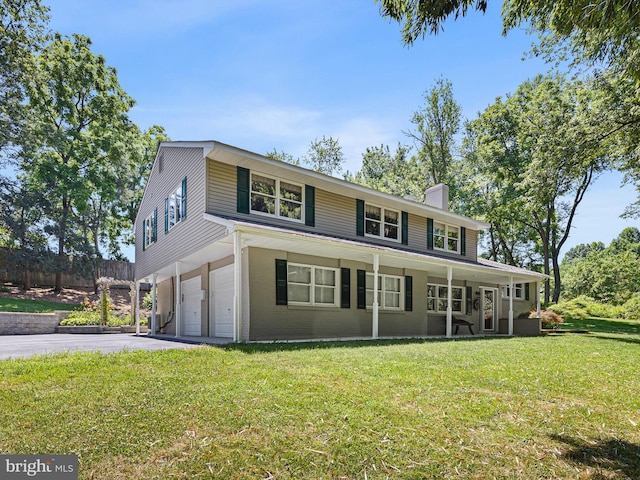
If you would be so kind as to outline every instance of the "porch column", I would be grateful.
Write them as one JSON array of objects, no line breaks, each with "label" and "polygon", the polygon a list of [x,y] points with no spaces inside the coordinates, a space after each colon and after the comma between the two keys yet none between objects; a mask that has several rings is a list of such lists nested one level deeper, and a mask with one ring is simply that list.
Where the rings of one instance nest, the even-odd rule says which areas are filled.
[{"label": "porch column", "polygon": [[151,334],[155,336],[156,330],[156,315],[157,305],[156,300],[157,290],[156,292],[157,286],[157,273],[154,273],[152,279],[152,304],[151,327]]},{"label": "porch column", "polygon": [[447,269],[447,299],[446,322],[446,337],[452,337],[452,283],[453,271],[452,267],[448,266]]},{"label": "porch column", "polygon": [[140,335],[140,285],[141,281],[136,281],[136,296],[135,300],[136,318],[136,335]]},{"label": "porch column", "polygon": [[509,305],[508,328],[508,335],[511,336],[513,335],[513,299],[515,294],[513,277],[509,277],[509,293],[510,291],[509,300]]},{"label": "porch column", "polygon": [[175,311],[175,319],[176,323],[175,328],[176,328],[175,337],[179,337],[181,332],[181,273],[180,262],[176,262],[176,288]]},{"label": "porch column", "polygon": [[242,239],[240,231],[235,231],[234,235],[234,293],[233,338],[234,342],[240,341],[241,331],[242,307],[242,245],[241,243]]},{"label": "porch column", "polygon": [[541,286],[539,281],[536,281],[535,286],[536,284],[536,302],[537,318],[540,319],[541,317],[541,309],[540,290],[540,286]]},{"label": "porch column", "polygon": [[372,327],[372,338],[378,338],[379,322],[379,306],[378,299],[379,281],[378,277],[379,267],[379,255],[374,253],[373,260],[373,268],[374,282],[373,288],[374,292],[373,296]]}]

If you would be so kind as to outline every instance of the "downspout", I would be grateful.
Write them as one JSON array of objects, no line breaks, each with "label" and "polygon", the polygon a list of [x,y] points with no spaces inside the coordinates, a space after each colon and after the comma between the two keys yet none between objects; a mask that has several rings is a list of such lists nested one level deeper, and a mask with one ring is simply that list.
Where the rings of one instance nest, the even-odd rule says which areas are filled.
[{"label": "downspout", "polygon": [[373,258],[373,268],[374,282],[373,288],[374,292],[373,296],[372,315],[372,338],[378,338],[379,324],[379,306],[378,299],[379,281],[378,277],[379,267],[379,255],[374,253]]},{"label": "downspout", "polygon": [[157,273],[154,273],[152,279],[152,308],[151,323],[151,327],[150,331],[153,336],[156,332],[156,314],[157,306],[156,299],[157,291],[156,293],[157,285]]},{"label": "downspout", "polygon": [[451,266],[447,266],[447,299],[446,322],[446,337],[451,339],[452,335],[452,284],[453,270]]},{"label": "downspout", "polygon": [[175,336],[176,338],[180,336],[181,330],[181,287],[180,274],[181,276],[180,267],[180,262],[176,262],[176,287],[175,285],[176,292],[175,307],[176,329]]},{"label": "downspout", "polygon": [[233,334],[233,338],[234,342],[239,342],[241,334],[242,304],[242,245],[241,243],[242,239],[240,231],[235,230],[233,238],[234,242],[233,246],[234,250],[234,311]]},{"label": "downspout", "polygon": [[513,277],[509,277],[509,293],[510,291],[509,300],[509,306],[508,329],[508,335],[513,337],[513,299],[515,294],[514,287]]}]

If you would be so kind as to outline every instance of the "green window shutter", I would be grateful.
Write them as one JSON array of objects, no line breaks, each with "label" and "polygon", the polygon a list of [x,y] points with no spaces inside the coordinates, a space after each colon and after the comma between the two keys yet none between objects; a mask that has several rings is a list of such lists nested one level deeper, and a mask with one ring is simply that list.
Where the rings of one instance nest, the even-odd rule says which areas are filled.
[{"label": "green window shutter", "polygon": [[167,234],[169,229],[168,227],[169,213],[169,197],[165,198],[165,234]]},{"label": "green window shutter", "polygon": [[413,307],[412,292],[412,276],[405,276],[405,311],[412,311]]},{"label": "green window shutter", "polygon": [[404,245],[408,245],[408,213],[402,210],[401,215],[401,223],[402,221],[401,230],[401,243]]},{"label": "green window shutter", "polygon": [[524,285],[525,295],[525,300],[528,301],[530,300],[530,285],[529,283],[525,283]]},{"label": "green window shutter", "polygon": [[341,308],[350,308],[350,285],[351,281],[350,274],[350,268],[341,268]]},{"label": "green window shutter", "polygon": [[250,193],[250,172],[248,169],[237,166],[237,213],[249,213]]},{"label": "green window shutter", "polygon": [[152,241],[155,242],[157,241],[157,208],[154,209],[153,222],[153,226]]},{"label": "green window shutter", "polygon": [[357,270],[357,309],[366,309],[366,270]]},{"label": "green window shutter", "polygon": [[460,231],[461,253],[461,255],[466,256],[466,228],[461,226]]},{"label": "green window shutter", "polygon": [[427,249],[433,250],[434,246],[433,225],[433,219],[429,218],[427,218]]},{"label": "green window shutter", "polygon": [[466,290],[466,315],[471,315],[472,313],[472,287],[467,285]]},{"label": "green window shutter", "polygon": [[315,227],[315,187],[309,185],[305,185],[305,226]]},{"label": "green window shutter", "polygon": [[184,177],[182,181],[182,187],[181,208],[181,220],[185,220],[187,216],[187,208],[186,210],[187,202],[187,177]]},{"label": "green window shutter", "polygon": [[356,232],[357,236],[364,236],[364,201],[360,199],[356,199],[356,221],[357,223],[356,228]]},{"label": "green window shutter", "polygon": [[276,305],[288,305],[288,295],[287,291],[288,289],[287,282],[287,261],[282,259],[275,259],[276,273]]},{"label": "green window shutter", "polygon": [[145,245],[146,241],[145,235],[146,225],[146,220],[143,220],[142,223],[142,250],[145,251],[146,247]]}]

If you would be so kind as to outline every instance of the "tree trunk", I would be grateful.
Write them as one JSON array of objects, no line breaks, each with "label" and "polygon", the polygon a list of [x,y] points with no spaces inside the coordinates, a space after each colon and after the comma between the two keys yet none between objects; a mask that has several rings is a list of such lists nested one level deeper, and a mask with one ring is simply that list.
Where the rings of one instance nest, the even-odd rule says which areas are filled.
[{"label": "tree trunk", "polygon": [[24,290],[30,290],[31,288],[31,272],[28,266],[27,266],[24,271]]}]

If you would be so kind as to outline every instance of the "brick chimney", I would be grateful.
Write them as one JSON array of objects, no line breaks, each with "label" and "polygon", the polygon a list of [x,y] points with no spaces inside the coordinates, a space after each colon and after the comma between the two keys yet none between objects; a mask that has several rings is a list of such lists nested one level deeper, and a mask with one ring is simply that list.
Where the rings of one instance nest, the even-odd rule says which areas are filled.
[{"label": "brick chimney", "polygon": [[449,188],[447,185],[440,183],[430,188],[425,191],[425,202],[427,205],[442,209],[448,211],[449,209]]}]

